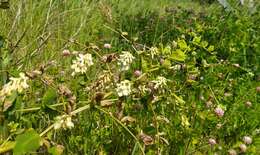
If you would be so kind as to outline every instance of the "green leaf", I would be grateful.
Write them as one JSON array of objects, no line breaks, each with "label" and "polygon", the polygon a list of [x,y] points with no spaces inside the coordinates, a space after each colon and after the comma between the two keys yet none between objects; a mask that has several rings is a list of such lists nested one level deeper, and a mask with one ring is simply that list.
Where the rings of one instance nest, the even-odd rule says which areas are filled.
[{"label": "green leaf", "polygon": [[178,39],[177,43],[178,43],[179,48],[184,51],[186,50],[190,51],[190,49],[185,40],[181,39]]},{"label": "green leaf", "polygon": [[51,88],[49,88],[45,93],[42,100],[42,103],[46,104],[50,104],[55,102],[57,97],[57,93],[55,89]]},{"label": "green leaf", "polygon": [[48,153],[52,154],[53,155],[61,155],[63,153],[64,147],[60,145],[56,146],[55,146],[48,149]]},{"label": "green leaf", "polygon": [[162,49],[162,53],[163,55],[167,55],[171,54],[171,47],[170,46],[166,46],[166,47]]},{"label": "green leaf", "polygon": [[201,37],[194,36],[196,37],[193,38],[193,42],[197,44],[199,44],[201,41]]},{"label": "green leaf", "polygon": [[184,104],[185,104],[185,102],[182,98],[178,96],[174,93],[172,93],[172,94],[179,103]]},{"label": "green leaf", "polygon": [[15,142],[13,141],[7,141],[7,142],[1,145],[0,148],[0,154],[4,153],[10,150],[15,146]]},{"label": "green leaf", "polygon": [[20,155],[27,154],[31,152],[36,151],[40,146],[40,142],[41,138],[37,132],[33,130],[30,130],[21,135],[18,135],[16,139],[16,143],[13,150],[13,154],[16,155]]},{"label": "green leaf", "polygon": [[205,48],[208,46],[208,42],[206,41],[202,41],[201,44],[202,47]]},{"label": "green leaf", "polygon": [[213,52],[214,50],[214,46],[212,45],[210,45],[207,50],[209,51],[207,52]]},{"label": "green leaf", "polygon": [[173,52],[170,58],[174,60],[181,61],[185,61],[186,57],[186,55],[182,50],[178,49],[177,50]]},{"label": "green leaf", "polygon": [[170,68],[171,66],[171,61],[166,59],[163,61],[163,62],[162,66],[166,68]]}]

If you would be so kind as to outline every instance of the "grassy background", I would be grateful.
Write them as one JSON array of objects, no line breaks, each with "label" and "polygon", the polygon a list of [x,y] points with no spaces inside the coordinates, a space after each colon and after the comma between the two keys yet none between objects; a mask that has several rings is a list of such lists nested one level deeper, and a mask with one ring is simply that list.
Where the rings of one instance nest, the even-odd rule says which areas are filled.
[{"label": "grassy background", "polygon": [[[243,135],[254,133],[256,129],[260,129],[260,109],[259,102],[260,96],[255,92],[255,87],[259,85],[260,73],[260,28],[259,1],[256,5],[256,13],[250,13],[246,6],[242,7],[235,1],[231,3],[234,8],[233,12],[226,12],[216,1],[211,4],[199,1],[182,0],[74,0],[19,0],[11,0],[10,9],[0,11],[0,35],[6,39],[5,49],[1,49],[2,64],[0,74],[1,84],[7,83],[8,76],[16,75],[17,71],[27,71],[53,61],[57,62],[56,66],[48,70],[47,77],[58,83],[65,83],[71,86],[73,91],[79,99],[88,100],[91,95],[77,91],[81,86],[67,76],[62,77],[61,71],[67,71],[72,59],[63,59],[61,52],[65,49],[80,51],[85,50],[94,44],[102,49],[103,43],[111,43],[113,52],[124,50],[133,50],[130,44],[123,39],[120,32],[127,32],[129,40],[138,38],[137,42],[143,45],[152,46],[168,45],[183,34],[187,35],[192,30],[202,36],[203,40],[207,40],[210,45],[214,45],[217,53],[214,57],[202,53],[197,57],[196,66],[200,67],[202,58],[217,65],[222,59],[231,65],[219,65],[200,71],[205,80],[192,86],[182,81],[186,76],[186,72],[179,75],[170,76],[173,73],[167,73],[168,77],[172,79],[176,78],[176,86],[184,91],[178,92],[187,103],[184,107],[178,107],[174,99],[164,96],[165,102],[161,101],[153,107],[149,107],[142,111],[134,110],[129,104],[124,113],[133,116],[139,121],[135,124],[127,126],[135,135],[142,130],[154,136],[157,131],[150,126],[157,114],[165,116],[170,120],[170,124],[160,124],[159,129],[166,133],[169,145],[160,142],[146,148],[146,154],[155,154],[159,150],[164,154],[209,154],[215,151],[226,153],[229,148],[237,145]],[[139,150],[136,141],[119,125],[108,116],[95,108],[90,111],[83,113],[75,119],[76,127],[70,131],[66,131],[55,133],[51,132],[47,137],[53,144],[62,144],[65,148],[65,154],[138,154]],[[42,87],[38,82],[33,83],[34,87],[30,89],[29,95],[21,100],[26,101],[6,113],[2,122],[0,142],[4,141],[9,135],[7,124],[14,121],[19,123],[19,128],[34,128],[39,132],[43,131],[51,122],[57,112],[41,106],[49,101],[47,96],[47,101],[37,100],[53,93],[51,88],[47,86]],[[226,105],[228,118],[221,121],[226,126],[216,131],[217,120],[209,116],[209,111],[205,110],[204,102],[198,98],[202,94],[207,98],[215,94],[218,101]],[[207,147],[207,138],[213,135],[220,138],[219,142],[223,149]],[[192,129],[183,129],[180,124],[179,114],[187,115],[192,123]],[[29,107],[41,107],[41,111],[26,113],[18,113],[14,111]],[[102,71],[102,67],[97,66],[88,77],[87,83],[92,82],[93,78]],[[258,134],[258,140],[250,150],[252,154],[259,153],[260,139]],[[245,109],[244,103],[249,100],[255,105],[250,109]],[[50,104],[61,102],[60,98],[53,100],[50,96]],[[225,92],[232,92],[232,98],[223,97]],[[241,69],[235,70],[233,64],[240,63]],[[160,74],[167,72],[163,70],[155,73]],[[205,121],[205,117],[210,117],[210,122]],[[102,55],[111,52],[104,50]],[[166,105],[165,101],[174,104]],[[77,103],[79,107],[85,103]],[[253,72],[253,77],[247,74]],[[110,110],[116,112],[116,107]],[[222,73],[223,79],[218,78]]]}]

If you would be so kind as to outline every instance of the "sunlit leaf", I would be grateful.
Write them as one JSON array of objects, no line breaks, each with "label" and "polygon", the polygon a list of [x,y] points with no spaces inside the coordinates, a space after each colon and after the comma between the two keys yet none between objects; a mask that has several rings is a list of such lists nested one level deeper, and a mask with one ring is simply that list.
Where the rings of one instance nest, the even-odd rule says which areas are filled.
[{"label": "sunlit leaf", "polygon": [[166,68],[172,67],[171,66],[171,61],[166,59],[165,61],[164,59],[162,66]]},{"label": "sunlit leaf", "polygon": [[178,46],[179,46],[181,50],[185,50],[188,49],[188,46],[185,40],[181,39],[179,39],[178,42]]},{"label": "sunlit leaf", "polygon": [[213,52],[214,50],[214,46],[212,45],[210,45],[207,50],[210,52]]},{"label": "sunlit leaf", "polygon": [[174,60],[181,61],[185,61],[186,57],[186,55],[182,50],[178,49],[177,50],[173,52],[170,58]]},{"label": "sunlit leaf", "polygon": [[7,141],[7,142],[2,145],[1,144],[0,150],[0,154],[4,153],[10,150],[15,146],[15,142],[13,141]]},{"label": "sunlit leaf", "polygon": [[40,141],[41,139],[39,135],[36,131],[32,130],[30,130],[21,135],[18,135],[16,139],[16,143],[13,150],[13,154],[16,155],[20,155],[27,154],[31,152],[36,151],[40,146]]}]

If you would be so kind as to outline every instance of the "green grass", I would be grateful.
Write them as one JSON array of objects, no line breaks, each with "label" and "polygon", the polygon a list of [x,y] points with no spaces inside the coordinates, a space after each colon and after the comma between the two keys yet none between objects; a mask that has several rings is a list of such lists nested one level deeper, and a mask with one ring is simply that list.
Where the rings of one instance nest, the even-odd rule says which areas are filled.
[{"label": "green grass", "polygon": [[[11,77],[19,77],[19,72],[23,72],[31,79],[27,81],[30,87],[20,93],[13,91],[10,95],[0,96],[0,154],[12,152],[18,154],[22,152],[46,154],[154,154],[227,154],[231,148],[242,154],[240,147],[243,143],[243,136],[249,136],[253,139],[252,144],[247,144],[247,150],[244,154],[260,154],[260,140],[260,91],[256,89],[260,84],[260,27],[259,2],[255,1],[255,12],[248,8],[247,3],[243,6],[239,5],[238,1],[233,0],[228,1],[232,7],[231,11],[225,11],[217,1],[210,3],[204,1],[178,0],[144,0],[140,1],[132,0],[37,0],[11,0],[9,9],[0,9],[0,61],[0,90],[4,90],[4,85],[8,83]],[[73,70],[71,66],[77,55],[72,51],[92,55],[94,64],[88,67],[87,73],[70,76]],[[128,71],[121,71],[118,63],[122,51],[129,51],[135,58]],[[74,127],[70,129],[53,129],[58,116],[71,117]],[[117,84],[125,80],[131,81],[131,95],[120,97],[116,90]],[[167,78],[167,84],[156,90],[154,81],[159,76]],[[225,112],[223,117],[217,116],[214,110],[220,106]],[[208,142],[210,138],[216,139],[216,144],[211,146]],[[105,43],[111,44],[112,48],[107,50],[103,47]],[[68,56],[62,55],[64,50],[68,50],[72,53]],[[143,73],[139,78],[136,74],[135,70],[139,70]],[[18,147],[19,143],[24,143],[31,147]],[[156,54],[151,55],[153,47],[157,47]],[[140,91],[141,86],[146,87],[147,91]],[[109,58],[105,62],[104,57]],[[248,106],[248,100],[252,105]]]}]

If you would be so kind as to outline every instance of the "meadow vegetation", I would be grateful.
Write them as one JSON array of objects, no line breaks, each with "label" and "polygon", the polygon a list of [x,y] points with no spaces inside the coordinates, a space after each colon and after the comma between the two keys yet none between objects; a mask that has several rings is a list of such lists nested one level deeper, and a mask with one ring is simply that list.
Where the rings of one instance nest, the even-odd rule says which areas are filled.
[{"label": "meadow vegetation", "polygon": [[242,154],[255,155],[260,154],[260,1],[254,0],[128,0],[0,0],[0,154],[50,154],[54,155],[69,154],[123,154],[139,155],[168,154],[202,155],[207,154],[221,155],[227,154],[231,155]]}]

